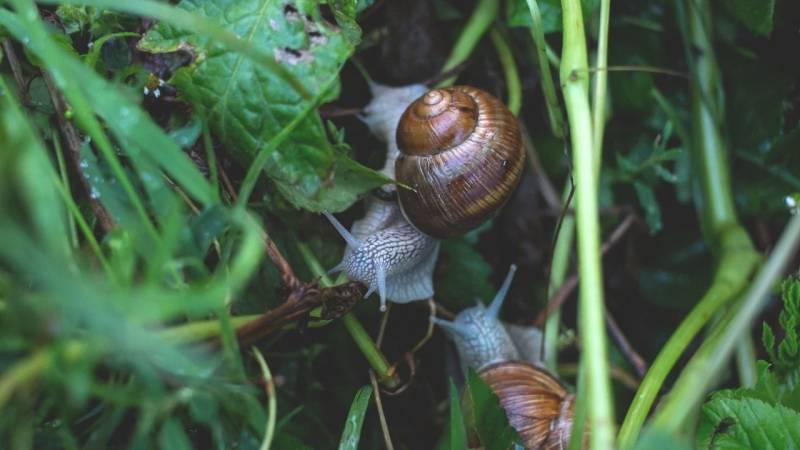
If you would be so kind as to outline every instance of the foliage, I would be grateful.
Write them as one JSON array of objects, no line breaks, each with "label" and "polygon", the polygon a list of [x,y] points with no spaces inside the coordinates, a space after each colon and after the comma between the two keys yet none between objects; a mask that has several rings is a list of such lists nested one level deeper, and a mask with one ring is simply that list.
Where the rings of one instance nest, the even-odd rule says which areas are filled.
[{"label": "foliage", "polygon": [[783,309],[780,314],[780,325],[785,335],[776,349],[775,333],[768,324],[764,323],[762,341],[771,361],[758,361],[758,383],[751,388],[741,388],[733,390],[722,390],[715,392],[702,408],[703,416],[698,429],[698,447],[706,448],[791,448],[800,446],[800,385],[797,378],[800,373],[800,358],[798,354],[798,330],[800,326],[800,280],[795,276],[785,280],[782,285]]}]

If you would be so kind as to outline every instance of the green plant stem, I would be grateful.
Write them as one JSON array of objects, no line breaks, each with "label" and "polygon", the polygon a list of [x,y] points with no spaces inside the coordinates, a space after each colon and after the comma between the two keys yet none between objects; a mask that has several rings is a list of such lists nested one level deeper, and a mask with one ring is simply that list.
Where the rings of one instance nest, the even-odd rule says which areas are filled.
[{"label": "green plant stem", "polygon": [[737,221],[730,185],[729,167],[723,139],[721,126],[724,108],[721,96],[722,86],[711,40],[711,15],[710,6],[707,0],[680,0],[686,3],[683,9],[685,16],[684,20],[688,27],[685,39],[689,54],[695,57],[689,59],[691,74],[691,110],[693,126],[692,141],[694,161],[699,172],[703,174],[698,180],[701,184],[702,202],[695,205],[703,219],[703,224],[712,237],[711,244],[715,245],[713,238],[722,229]]},{"label": "green plant stem", "polygon": [[262,355],[256,347],[251,348],[262,372],[265,385],[265,389],[268,399],[268,418],[265,431],[265,434],[259,450],[269,450],[273,439],[275,429],[277,413],[277,402],[273,378],[270,370]]},{"label": "green plant stem", "polygon": [[575,411],[568,449],[571,450],[583,450],[583,445],[587,411],[586,380],[587,379],[585,366],[581,365],[578,369],[577,385],[575,403]]},{"label": "green plant stem", "polygon": [[593,117],[593,127],[594,149],[596,161],[596,167],[599,172],[601,164],[603,139],[606,116],[607,70],[608,41],[610,10],[610,0],[601,0],[596,63],[598,69],[595,73],[594,94],[592,107]]},{"label": "green plant stem", "polygon": [[719,261],[711,286],[697,304],[672,334],[653,362],[642,382],[627,413],[619,432],[619,443],[621,450],[632,448],[650,409],[667,376],[679,358],[697,334],[718,310],[738,295],[747,285],[748,277],[741,277],[740,272],[745,271],[749,274],[756,265],[759,259],[758,255],[749,248],[751,242],[743,229],[737,227],[730,230],[722,236],[722,256]]},{"label": "green plant stem", "polygon": [[[392,368],[383,354],[358,320],[351,311],[342,317],[342,322],[376,374],[380,382],[389,388],[396,387],[397,381]],[[328,287],[334,284],[311,250],[305,243],[298,242],[297,246],[310,270],[316,276],[320,278],[322,285]]]},{"label": "green plant stem", "polygon": [[[554,248],[550,271],[550,277],[547,298],[551,298],[563,284],[570,265],[571,250],[573,245],[575,226],[574,216],[567,214],[562,220]],[[546,366],[555,373],[557,369],[558,357],[558,338],[561,313],[560,307],[547,318],[544,331],[545,350],[544,354]],[[563,202],[565,206],[570,197],[571,185],[568,181],[563,191]]]},{"label": "green plant stem", "polygon": [[[464,27],[441,71],[446,72],[462,63],[468,59],[475,47],[497,16],[500,2],[496,0],[479,0],[477,5],[467,23]],[[453,85],[457,77],[453,76],[440,82],[436,87],[445,87]]]},{"label": "green plant stem", "polygon": [[564,121],[562,109],[559,103],[551,70],[548,61],[548,48],[546,43],[541,15],[537,0],[527,0],[532,20],[532,26],[530,30],[537,52],[537,61],[542,82],[542,88],[548,113],[548,117],[551,130],[556,137],[560,138],[564,136]]},{"label": "green plant stem", "polygon": [[717,267],[711,285],[705,294],[672,335],[651,366],[636,394],[620,429],[619,438],[620,448],[626,450],[633,447],[652,404],[666,377],[689,344],[711,317],[732,300],[745,288],[760,259],[747,233],[738,222],[733,205],[726,151],[721,132],[722,103],[714,100],[720,93],[721,86],[714,60],[712,44],[706,35],[708,29],[710,10],[705,0],[689,1],[700,8],[689,7],[679,8],[684,14],[683,21],[688,24],[686,31],[687,51],[692,78],[691,108],[692,126],[689,132],[691,139],[687,144],[692,152],[693,168],[700,190],[700,195],[695,197],[706,240],[717,257]]},{"label": "green plant stem", "polygon": [[[158,333],[167,341],[179,343],[194,342],[221,336],[221,325],[219,319],[210,319],[212,320],[194,321],[182,325],[166,328]],[[230,317],[230,324],[233,329],[237,329],[246,324],[261,317],[261,314],[253,314]]]},{"label": "green plant stem", "polygon": [[597,199],[597,175],[588,92],[588,63],[580,0],[562,0],[563,20],[563,45],[560,76],[569,125],[572,148],[575,179],[576,221],[580,287],[579,321],[582,346],[582,364],[587,373],[587,395],[591,449],[614,449],[614,418],[609,373],[604,316],[602,269],[600,257],[600,238]]},{"label": "green plant stem", "polygon": [[[57,130],[51,126],[50,130],[50,134],[53,144],[57,165],[60,182],[64,190],[67,197],[72,198],[72,194],[69,185],[69,178],[63,151]],[[66,218],[69,228],[69,232],[71,248],[70,250],[77,249],[79,246],[76,224],[74,218],[68,213]]]},{"label": "green plant stem", "polygon": [[498,55],[504,74],[508,93],[507,102],[507,106],[514,116],[518,116],[521,106],[521,84],[517,67],[510,48],[503,34],[495,27],[491,30],[490,35]]},{"label": "green plant stem", "polygon": [[772,254],[758,274],[750,287],[744,295],[741,307],[730,310],[730,316],[724,320],[718,330],[704,342],[682,372],[670,394],[652,420],[653,427],[674,433],[682,426],[685,417],[691,413],[702,401],[715,378],[712,374],[718,373],[728,360],[743,335],[748,334],[753,322],[765,305],[774,286],[781,278],[785,269],[800,245],[800,215],[794,215],[787,225]]},{"label": "green plant stem", "polygon": [[749,333],[740,337],[736,350],[737,371],[739,376],[740,386],[750,388],[754,387],[758,379],[757,361],[753,339]]},{"label": "green plant stem", "polygon": [[46,349],[41,349],[22,359],[4,371],[0,380],[0,408],[3,408],[10,399],[18,386],[22,384],[34,382],[38,377],[39,373],[47,366],[51,360],[51,353]]}]

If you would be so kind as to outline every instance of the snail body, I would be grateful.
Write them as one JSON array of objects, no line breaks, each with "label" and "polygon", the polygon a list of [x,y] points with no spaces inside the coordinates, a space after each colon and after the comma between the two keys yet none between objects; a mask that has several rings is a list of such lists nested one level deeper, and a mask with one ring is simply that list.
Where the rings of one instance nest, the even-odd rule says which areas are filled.
[{"label": "snail body", "polygon": [[368,294],[379,292],[382,310],[387,300],[402,303],[433,297],[432,273],[438,256],[439,239],[459,235],[477,227],[496,213],[509,197],[520,177],[525,157],[515,119],[502,102],[485,92],[475,88],[462,86],[428,91],[424,84],[392,88],[372,83],[373,100],[365,108],[362,118],[372,132],[387,143],[387,155],[383,173],[395,177],[401,185],[399,189],[392,185],[381,188],[384,193],[396,193],[397,201],[369,199],[365,217],[355,222],[349,233],[331,214],[325,214],[348,243],[343,260],[331,271],[345,271],[350,279],[361,281],[369,286]]},{"label": "snail body", "polygon": [[432,317],[432,321],[442,327],[456,345],[463,367],[474,369],[498,397],[512,427],[516,429],[526,450],[551,450],[567,448],[570,437],[574,412],[574,398],[558,380],[541,367],[520,358],[521,353],[505,326],[497,317],[511,283],[515,269],[513,265],[503,284],[491,304],[487,307],[480,303],[459,313],[453,322]]},{"label": "snail body", "polygon": [[387,298],[399,304],[433,297],[432,273],[438,256],[439,241],[419,232],[405,220],[396,204],[377,199],[372,199],[364,218],[354,223],[351,233],[340,224],[332,215],[327,215],[337,230],[346,239],[347,247],[343,260],[331,271],[345,271],[350,279],[360,281],[368,286],[367,297],[374,292],[379,293],[381,309],[385,310]]}]

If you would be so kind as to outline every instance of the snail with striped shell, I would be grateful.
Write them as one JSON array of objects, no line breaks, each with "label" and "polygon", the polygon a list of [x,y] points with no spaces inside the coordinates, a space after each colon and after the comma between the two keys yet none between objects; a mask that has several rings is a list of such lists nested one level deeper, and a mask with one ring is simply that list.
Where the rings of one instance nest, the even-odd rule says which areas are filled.
[{"label": "snail with striped shell", "polygon": [[421,84],[395,88],[373,85],[374,100],[365,108],[365,121],[372,131],[388,143],[388,153],[384,173],[394,176],[401,186],[385,188],[385,192],[396,190],[398,202],[370,198],[365,218],[355,222],[350,233],[332,215],[325,214],[348,243],[344,258],[332,271],[345,271],[350,279],[361,281],[369,286],[368,294],[378,291],[383,309],[387,300],[402,303],[430,298],[433,294],[432,273],[439,251],[439,239],[457,236],[478,227],[497,213],[510,196],[521,177],[525,156],[516,119],[500,100],[481,90],[466,86],[429,90]]},{"label": "snail with striped shell", "polygon": [[503,284],[490,305],[486,307],[481,303],[458,314],[453,322],[431,317],[432,321],[441,327],[455,344],[464,370],[473,368],[498,397],[512,427],[516,429],[525,448],[529,450],[552,450],[568,448],[574,413],[574,398],[558,380],[538,365],[540,360],[536,354],[531,360],[526,353],[524,343],[515,339],[508,326],[499,320],[498,315],[513,278],[516,267],[512,265]]}]

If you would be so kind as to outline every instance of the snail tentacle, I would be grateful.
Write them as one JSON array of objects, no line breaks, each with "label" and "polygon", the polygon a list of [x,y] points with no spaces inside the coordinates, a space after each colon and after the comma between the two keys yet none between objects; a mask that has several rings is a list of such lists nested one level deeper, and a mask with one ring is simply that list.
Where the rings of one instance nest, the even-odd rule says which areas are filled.
[{"label": "snail tentacle", "polygon": [[380,300],[380,310],[384,312],[387,310],[386,303],[386,272],[382,263],[376,262],[375,265],[376,278],[376,282]]},{"label": "snail tentacle", "polygon": [[324,211],[323,213],[328,220],[329,220],[336,230],[346,241],[348,246],[352,248],[358,248],[362,245],[361,241],[354,236],[328,211]]},{"label": "snail tentacle", "polygon": [[491,303],[486,312],[490,317],[497,318],[500,310],[509,290],[517,268],[516,264],[512,264],[504,281]]}]

